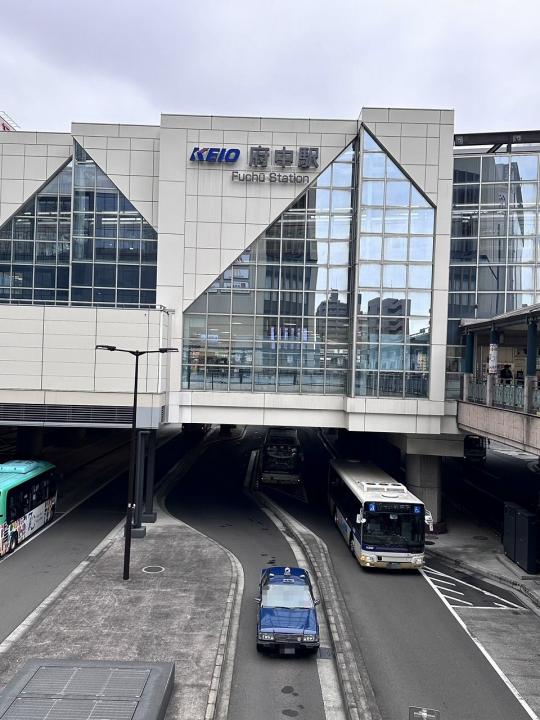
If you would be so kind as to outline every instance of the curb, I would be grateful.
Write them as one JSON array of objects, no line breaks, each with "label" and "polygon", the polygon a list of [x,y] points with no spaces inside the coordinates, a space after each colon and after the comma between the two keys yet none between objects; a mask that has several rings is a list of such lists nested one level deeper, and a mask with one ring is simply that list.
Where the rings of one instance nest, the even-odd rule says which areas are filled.
[{"label": "curb", "polygon": [[346,712],[349,720],[382,720],[364,660],[352,629],[352,625],[327,547],[324,542],[313,533],[295,521],[282,509],[263,493],[254,490],[253,494],[261,506],[270,509],[280,520],[294,539],[300,546],[307,557],[316,577],[327,620]]},{"label": "curb", "polygon": [[471,564],[465,561],[451,557],[440,550],[429,548],[426,553],[443,560],[456,567],[462,568],[474,574],[479,575],[488,579],[494,580],[521,593],[530,600],[535,607],[540,609],[540,598],[535,595],[527,586],[517,580],[513,580],[497,573]]}]

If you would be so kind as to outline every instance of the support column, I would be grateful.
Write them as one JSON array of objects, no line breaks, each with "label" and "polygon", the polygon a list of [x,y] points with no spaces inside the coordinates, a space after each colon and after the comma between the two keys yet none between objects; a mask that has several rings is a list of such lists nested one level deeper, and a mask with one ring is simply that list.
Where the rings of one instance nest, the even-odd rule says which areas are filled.
[{"label": "support column", "polygon": [[148,436],[146,466],[146,482],[144,508],[142,515],[142,522],[147,523],[151,523],[155,522],[157,518],[157,514],[153,509],[155,466],[156,436],[156,430],[150,430]]},{"label": "support column", "polygon": [[39,459],[43,451],[44,428],[40,427],[26,427],[22,426],[17,428],[16,437],[16,451],[17,459]]},{"label": "support column", "polygon": [[533,398],[534,392],[537,388],[536,360],[538,351],[537,322],[529,322],[527,328],[527,360],[526,375],[524,381],[524,412],[531,414],[534,412],[533,405]]},{"label": "support column", "polygon": [[472,380],[474,363],[474,336],[469,332],[466,336],[465,354],[463,371],[462,400],[468,402],[469,386]]},{"label": "support column", "polygon": [[445,532],[446,529],[442,520],[441,468],[441,458],[437,456],[408,454],[406,458],[406,472],[407,486],[410,491],[424,502],[426,509],[430,511],[433,517],[435,532]]},{"label": "support column", "polygon": [[132,538],[143,538],[146,534],[146,529],[142,524],[143,494],[144,484],[146,433],[143,431],[137,431],[136,453],[135,458],[134,499],[135,505],[133,517]]}]

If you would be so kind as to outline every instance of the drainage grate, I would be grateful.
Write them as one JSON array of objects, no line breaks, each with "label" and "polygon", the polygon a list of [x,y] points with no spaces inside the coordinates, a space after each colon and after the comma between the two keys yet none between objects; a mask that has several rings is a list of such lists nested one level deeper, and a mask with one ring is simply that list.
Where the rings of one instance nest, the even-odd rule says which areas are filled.
[{"label": "drainage grate", "polygon": [[2,720],[132,720],[137,706],[137,702],[125,701],[96,701],[80,699],[17,698],[2,716]]},{"label": "drainage grate", "polygon": [[30,660],[0,694],[0,720],[143,720],[162,720],[172,689],[174,677],[174,663],[95,661]]}]

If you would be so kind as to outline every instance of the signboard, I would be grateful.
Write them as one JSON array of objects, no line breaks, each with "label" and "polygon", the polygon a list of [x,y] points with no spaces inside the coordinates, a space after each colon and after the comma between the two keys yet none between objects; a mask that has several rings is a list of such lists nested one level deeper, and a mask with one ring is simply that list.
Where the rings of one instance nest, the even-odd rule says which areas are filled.
[{"label": "signboard", "polygon": [[488,370],[488,374],[497,374],[498,354],[498,344],[493,344],[493,343],[489,345]]}]

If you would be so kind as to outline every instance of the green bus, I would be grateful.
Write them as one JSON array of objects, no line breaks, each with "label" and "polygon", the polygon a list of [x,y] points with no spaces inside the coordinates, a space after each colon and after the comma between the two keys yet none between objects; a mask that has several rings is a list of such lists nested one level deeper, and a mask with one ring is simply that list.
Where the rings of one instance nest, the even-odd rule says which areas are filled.
[{"label": "green bus", "polygon": [[0,464],[0,557],[16,549],[17,545],[50,521],[54,515],[57,497],[57,473],[54,465],[46,461],[20,460],[13,460]]}]

